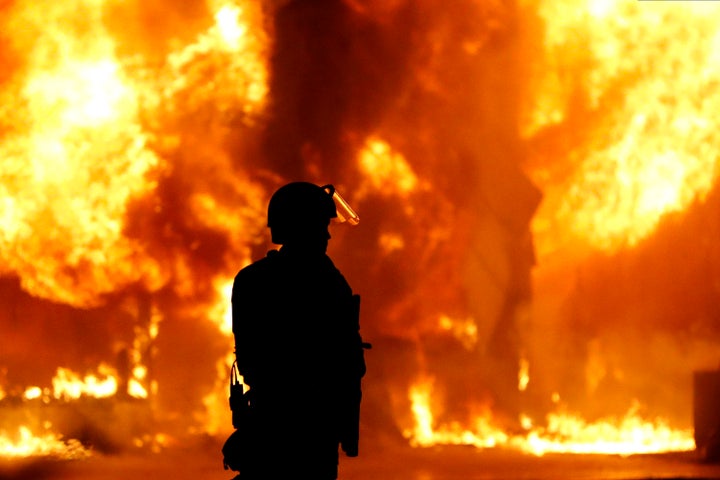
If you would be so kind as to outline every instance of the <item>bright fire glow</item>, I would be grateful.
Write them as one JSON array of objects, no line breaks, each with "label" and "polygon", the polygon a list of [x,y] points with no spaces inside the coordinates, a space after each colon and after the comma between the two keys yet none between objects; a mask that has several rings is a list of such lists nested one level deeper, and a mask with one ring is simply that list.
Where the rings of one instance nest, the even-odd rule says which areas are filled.
[{"label": "bright fire glow", "polygon": [[[635,244],[650,234],[666,214],[683,210],[695,201],[702,201],[715,183],[717,171],[720,95],[715,87],[720,76],[717,48],[720,41],[720,6],[712,2],[644,2],[568,0],[541,0],[539,11],[546,24],[544,51],[545,59],[539,67],[537,85],[524,129],[528,139],[548,125],[567,124],[567,129],[589,132],[585,143],[571,144],[569,150],[547,152],[542,154],[562,159],[554,171],[549,158],[530,173],[546,194],[533,226],[540,255],[550,252],[577,238],[596,248],[610,250]],[[578,92],[583,92],[582,102],[588,113],[575,117],[572,111],[578,107]]]},{"label": "bright fire glow", "polygon": [[[268,75],[264,57],[267,40],[260,25],[262,12],[259,7],[251,2],[242,2],[242,7],[235,2],[228,1],[216,2],[214,18],[216,22],[214,26],[199,36],[194,43],[168,55],[168,64],[176,74],[167,79],[172,83],[165,87],[165,95],[173,95],[184,91],[189,88],[193,88],[193,97],[199,99],[210,98],[219,103],[218,107],[223,110],[242,99],[242,107],[247,114],[255,114],[263,109],[268,88],[267,79]],[[197,68],[195,64],[201,65],[208,57],[218,62],[217,75],[210,83],[205,70]],[[230,55],[217,56],[218,52]],[[252,24],[257,28],[251,29]]]},{"label": "bright fire glow", "polygon": [[655,453],[671,451],[690,451],[695,449],[692,429],[679,430],[670,428],[664,419],[646,420],[633,413],[632,409],[624,417],[599,420],[591,423],[576,415],[564,413],[551,413],[547,415],[547,427],[530,430],[524,438],[512,438],[511,443],[524,451],[538,455],[549,453],[592,453],[625,455]]},{"label": "bright fire glow", "polygon": [[[16,51],[27,52],[22,66],[3,83],[0,106],[6,119],[0,153],[0,273],[17,275],[29,294],[80,308],[102,304],[103,295],[137,285],[152,293],[164,287],[174,274],[177,290],[190,296],[196,283],[187,260],[164,264],[139,241],[125,236],[125,211],[133,199],[153,196],[160,176],[173,168],[154,145],[160,136],[165,149],[180,137],[151,130],[148,125],[162,123],[151,109],[162,103],[172,114],[175,103],[186,102],[189,110],[211,104],[223,113],[241,110],[248,124],[264,109],[267,93],[266,44],[258,8],[251,2],[212,1],[214,25],[167,56],[161,66],[121,58],[103,20],[102,0],[70,0],[59,2],[13,2],[6,32]],[[533,228],[540,254],[556,248],[564,235],[581,239],[602,250],[635,244],[651,233],[663,216],[703,199],[715,182],[720,102],[715,86],[720,75],[720,13],[715,5],[587,0],[539,0],[541,17],[546,21],[545,60],[522,131],[528,140],[549,126],[568,123],[591,131],[593,140],[553,154],[572,164],[571,173],[559,180],[550,169],[536,167],[531,174],[547,195]],[[466,444],[481,447],[507,446],[540,455],[546,452],[595,452],[624,454],[693,449],[692,433],[670,429],[662,420],[645,421],[632,412],[623,418],[589,423],[576,416],[558,411],[547,416],[544,428],[527,415],[521,417],[524,435],[510,435],[494,424],[491,414],[484,411],[466,423],[437,424],[431,382],[420,382],[409,390],[415,424],[404,433],[413,445]],[[382,138],[369,138],[357,158],[365,189],[405,198],[424,186],[406,158]],[[60,367],[50,389],[26,388],[23,399],[105,397],[118,393],[117,373],[102,364],[97,373],[84,376]],[[23,426],[13,437],[0,433],[0,453],[11,456],[87,454],[80,444],[50,434],[37,436]],[[156,389],[143,357],[159,334],[162,316],[154,310],[148,325],[138,328],[130,355],[129,395],[147,399]],[[224,207],[211,192],[188,192],[189,217],[200,219],[239,245],[236,207]],[[212,279],[219,307],[197,306],[230,337],[229,283]],[[468,350],[476,346],[478,334],[474,321],[440,317],[438,327],[453,334]],[[227,357],[219,360],[217,388],[203,400],[209,412],[227,413]],[[403,236],[386,232],[378,239],[385,253],[405,249]],[[586,95],[584,108],[601,124],[573,116],[573,96],[579,90]],[[524,390],[529,382],[527,361],[521,358],[517,389]],[[208,432],[219,430],[227,418],[203,419]],[[138,444],[166,442],[163,437],[136,440]],[[66,25],[82,25],[76,33]],[[159,79],[146,78],[155,69]]]},{"label": "bright fire glow", "polygon": [[509,436],[501,430],[491,425],[489,414],[477,416],[473,422],[475,428],[471,429],[462,426],[458,423],[440,426],[435,425],[432,402],[433,378],[426,378],[411,387],[409,394],[411,408],[415,422],[413,427],[404,431],[404,435],[412,446],[426,447],[439,444],[454,445],[470,445],[482,448],[491,448],[507,443]]},{"label": "bright fire glow", "polygon": [[477,344],[478,332],[477,326],[473,318],[469,318],[461,320],[452,318],[446,315],[441,315],[439,319],[439,324],[441,329],[449,332],[457,339],[461,342],[466,349],[472,349]]},{"label": "bright fire glow", "polygon": [[52,389],[35,386],[27,387],[21,396],[27,400],[42,399],[47,402],[51,398],[66,401],[74,400],[83,397],[102,398],[111,397],[117,393],[118,385],[117,371],[107,364],[101,363],[98,367],[98,373],[83,376],[65,367],[58,367],[56,374],[52,379]]},{"label": "bright fire glow", "polygon": [[387,142],[378,138],[371,138],[366,141],[365,147],[359,154],[359,165],[362,171],[366,176],[372,189],[380,193],[404,196],[418,188],[419,181],[408,162],[403,155],[393,150]]},{"label": "bright fire glow", "polygon": [[218,294],[216,302],[209,315],[210,320],[216,323],[223,334],[229,337],[232,335],[232,316],[231,303],[230,299],[232,294],[233,280],[219,279],[215,283],[215,289]]},{"label": "bright fire glow", "polygon": [[[76,306],[90,306],[98,303],[99,296],[131,282],[142,280],[155,285],[158,280],[153,266],[130,261],[138,247],[122,235],[123,217],[128,199],[152,186],[146,175],[159,161],[146,147],[147,135],[142,132],[138,119],[138,98],[126,73],[115,55],[115,45],[103,26],[101,2],[74,2],[45,2],[14,6],[11,23],[19,24],[12,31],[16,49],[27,52],[27,67],[15,76],[10,87],[1,93],[4,116],[14,119],[13,127],[7,131],[0,146],[2,165],[0,172],[0,258],[4,270],[18,273],[24,289],[34,295]],[[73,18],[81,18],[86,36],[66,31]]]},{"label": "bright fire glow", "polygon": [[99,376],[89,374],[82,378],[77,374],[69,369],[62,367],[58,368],[56,376],[52,379],[53,389],[53,397],[65,399],[63,400],[77,399],[83,396],[99,398],[108,397],[116,394],[118,385],[115,370],[104,363],[99,366]]},{"label": "bright fire glow", "polygon": [[524,356],[519,359],[518,384],[518,391],[524,391],[526,390],[530,380],[529,371],[529,362]]},{"label": "bright fire glow", "polygon": [[43,391],[40,387],[36,386],[32,386],[27,388],[23,394],[23,398],[27,399],[28,400],[32,400],[40,398],[43,396]]},{"label": "bright fire glow", "polygon": [[[17,70],[0,92],[3,116],[8,119],[0,149],[0,273],[18,275],[24,289],[33,295],[81,308],[102,304],[103,295],[138,283],[153,292],[167,283],[175,265],[162,265],[139,241],[125,236],[125,215],[129,201],[152,194],[157,185],[156,175],[169,167],[151,146],[159,133],[148,128],[161,121],[153,109],[171,109],[193,89],[192,102],[207,102],[223,112],[231,108],[241,111],[247,123],[264,107],[267,84],[264,31],[260,26],[261,8],[250,2],[218,2],[214,11],[215,24],[197,37],[196,41],[171,52],[159,70],[156,65],[142,65],[142,58],[122,59],[104,21],[104,2],[95,0],[72,0],[64,2],[16,2],[8,9],[7,34],[16,51],[23,52],[24,68]],[[206,78],[209,62],[215,63],[222,74],[209,83]],[[231,230],[237,223],[237,215],[222,227]],[[168,135],[163,141],[171,146],[174,138]],[[148,68],[156,74],[149,78]]]},{"label": "bright fire glow", "polygon": [[56,435],[51,433],[36,435],[28,428],[23,426],[19,428],[17,432],[10,434],[4,431],[0,431],[0,457],[17,457],[50,456],[65,459],[78,459],[88,457],[91,453],[78,441],[73,439],[64,441]]},{"label": "bright fire glow", "polygon": [[494,425],[492,415],[486,410],[467,423],[470,427],[463,426],[459,423],[435,425],[433,409],[439,407],[432,402],[432,379],[426,379],[412,386],[409,393],[415,425],[403,432],[412,445],[425,447],[439,444],[456,445],[470,445],[480,448],[488,448],[500,446],[516,449],[539,456],[548,453],[589,453],[626,455],[672,451],[689,451],[695,448],[692,430],[671,429],[663,419],[647,420],[636,415],[637,407],[631,408],[624,417],[604,419],[589,423],[575,414],[559,411],[548,414],[546,418],[546,426],[540,426],[524,413],[518,419],[525,430],[523,434],[508,435],[501,427]]}]

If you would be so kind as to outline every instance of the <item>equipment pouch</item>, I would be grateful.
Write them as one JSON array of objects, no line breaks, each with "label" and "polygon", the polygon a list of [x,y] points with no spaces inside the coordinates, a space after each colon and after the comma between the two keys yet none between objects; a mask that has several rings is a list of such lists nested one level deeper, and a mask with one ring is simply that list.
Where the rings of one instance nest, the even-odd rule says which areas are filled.
[{"label": "equipment pouch", "polygon": [[250,391],[244,392],[244,384],[240,381],[240,377],[236,360],[231,367],[230,376],[230,388],[229,403],[232,414],[232,423],[235,430],[226,441],[222,448],[224,468],[239,472],[246,464],[248,458],[252,455],[251,451],[253,442],[252,413],[250,397]]},{"label": "equipment pouch", "polygon": [[241,428],[247,424],[247,420],[250,412],[250,400],[249,392],[244,392],[244,385],[240,380],[240,376],[236,360],[231,367],[230,376],[230,381],[229,404],[232,414],[232,424],[236,429]]}]

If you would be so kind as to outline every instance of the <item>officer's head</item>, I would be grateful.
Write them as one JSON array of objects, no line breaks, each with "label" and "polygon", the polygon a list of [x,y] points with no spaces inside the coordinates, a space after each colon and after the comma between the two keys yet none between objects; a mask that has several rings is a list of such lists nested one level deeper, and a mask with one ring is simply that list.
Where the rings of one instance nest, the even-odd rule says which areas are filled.
[{"label": "officer's head", "polygon": [[329,237],[328,227],[331,219],[337,217],[336,207],[333,198],[334,188],[330,185],[321,187],[307,182],[293,182],[280,187],[271,197],[268,207],[268,226],[271,231],[272,243],[283,245],[299,245],[312,248],[321,247],[325,250]]}]

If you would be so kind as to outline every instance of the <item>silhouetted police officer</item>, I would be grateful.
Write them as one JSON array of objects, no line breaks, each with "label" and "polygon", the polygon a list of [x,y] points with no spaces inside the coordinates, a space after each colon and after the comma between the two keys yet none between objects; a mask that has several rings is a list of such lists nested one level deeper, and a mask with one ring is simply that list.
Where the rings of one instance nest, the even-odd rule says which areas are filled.
[{"label": "silhouetted police officer", "polygon": [[357,456],[360,391],[360,380],[365,372],[362,341],[359,331],[359,298],[327,255],[330,220],[337,216],[332,185],[322,187],[306,182],[295,182],[283,186],[274,193],[268,205],[268,225],[271,231],[272,242],[282,247],[239,271],[234,281],[232,296],[233,329],[238,367],[250,392],[252,436],[240,475],[243,480],[282,479],[335,480],[338,474],[339,446],[350,456]]}]

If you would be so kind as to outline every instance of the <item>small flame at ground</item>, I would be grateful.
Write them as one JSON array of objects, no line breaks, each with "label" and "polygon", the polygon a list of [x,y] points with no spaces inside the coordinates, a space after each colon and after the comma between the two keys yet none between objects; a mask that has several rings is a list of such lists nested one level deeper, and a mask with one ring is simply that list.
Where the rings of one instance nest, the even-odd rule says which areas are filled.
[{"label": "small flame at ground", "polygon": [[679,430],[670,428],[664,419],[647,420],[636,415],[631,409],[624,417],[618,419],[610,418],[589,423],[579,416],[566,413],[551,413],[547,415],[547,427],[531,429],[524,437],[515,437],[510,440],[510,444],[524,451],[538,455],[555,453],[615,454],[625,456],[629,455],[678,451],[690,451],[696,449],[692,429]]}]

